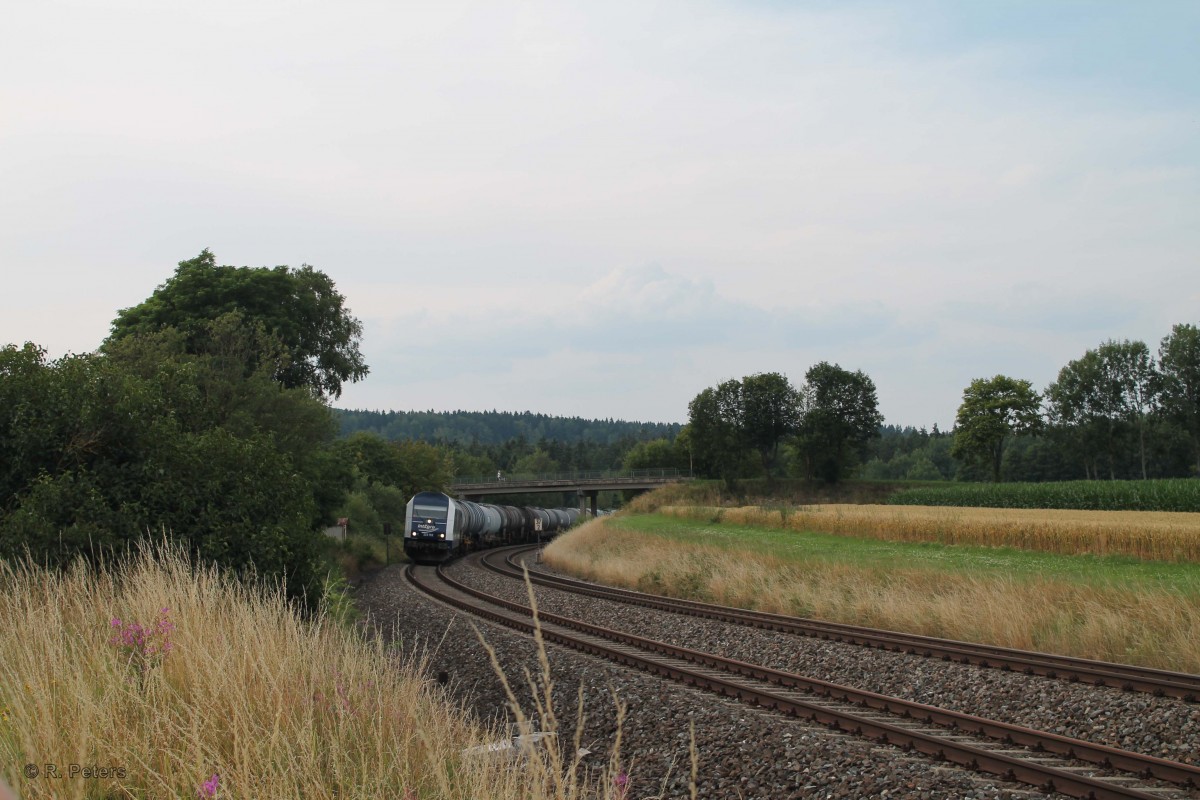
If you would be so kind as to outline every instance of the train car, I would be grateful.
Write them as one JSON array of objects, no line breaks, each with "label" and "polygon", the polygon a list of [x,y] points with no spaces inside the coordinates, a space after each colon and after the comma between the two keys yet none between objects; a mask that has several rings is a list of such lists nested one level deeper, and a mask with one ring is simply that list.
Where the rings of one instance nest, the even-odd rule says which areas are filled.
[{"label": "train car", "polygon": [[440,563],[479,548],[539,541],[569,528],[578,520],[580,511],[570,508],[550,509],[504,506],[454,499],[442,493],[422,492],[413,496],[407,505],[404,532],[404,550],[409,559],[417,563]]}]

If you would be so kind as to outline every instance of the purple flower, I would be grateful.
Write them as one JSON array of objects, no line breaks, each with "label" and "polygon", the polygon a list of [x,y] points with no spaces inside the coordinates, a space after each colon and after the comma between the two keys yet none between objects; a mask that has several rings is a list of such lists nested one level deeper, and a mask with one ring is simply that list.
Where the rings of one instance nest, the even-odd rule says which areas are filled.
[{"label": "purple flower", "polygon": [[219,774],[214,773],[209,780],[202,784],[198,792],[198,797],[202,800],[210,800],[216,796],[219,786]]},{"label": "purple flower", "polygon": [[110,627],[117,629],[109,640],[111,644],[127,649],[138,662],[144,671],[154,664],[150,659],[160,659],[172,650],[173,646],[170,637],[176,626],[166,617],[170,609],[165,607],[160,610],[160,615],[155,626],[143,626],[135,622],[125,622],[115,617],[110,620]]}]

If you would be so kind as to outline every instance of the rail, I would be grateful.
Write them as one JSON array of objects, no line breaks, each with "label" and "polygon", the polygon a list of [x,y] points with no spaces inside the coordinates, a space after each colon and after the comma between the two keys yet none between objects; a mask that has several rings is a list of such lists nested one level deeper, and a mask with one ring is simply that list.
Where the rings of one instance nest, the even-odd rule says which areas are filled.
[{"label": "rail", "polygon": [[[434,574],[451,592],[440,590],[425,579],[429,574],[411,566],[404,573],[410,582],[435,597],[504,625],[530,633],[538,626],[545,640],[563,645],[791,716],[808,718],[818,723],[980,771],[1076,797],[1109,800],[1136,798],[1143,800],[1160,797],[1157,787],[1127,785],[1054,765],[1036,753],[1032,759],[1013,757],[1012,745],[1032,746],[1037,753],[1066,751],[1067,758],[1081,758],[1119,772],[1195,787],[1200,769],[1184,764],[1064,737],[839,686],[675,646],[544,612],[531,621],[532,608],[488,594],[451,578],[440,565]],[[968,733],[1002,743],[1000,751],[963,740]],[[887,713],[887,721],[861,712],[862,705]],[[821,700],[804,700],[790,691],[826,696]],[[923,726],[937,725],[937,734]]]}]

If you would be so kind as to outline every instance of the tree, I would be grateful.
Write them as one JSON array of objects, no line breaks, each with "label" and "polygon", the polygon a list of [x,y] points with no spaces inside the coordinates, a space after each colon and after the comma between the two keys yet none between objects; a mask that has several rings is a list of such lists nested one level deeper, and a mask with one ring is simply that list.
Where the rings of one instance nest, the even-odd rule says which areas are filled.
[{"label": "tree", "polygon": [[777,373],[760,373],[743,378],[741,385],[741,419],[744,441],[759,454],[763,468],[769,481],[778,458],[780,443],[787,437],[795,433],[799,428],[801,418],[800,395],[784,375]]},{"label": "tree", "polygon": [[1142,479],[1147,479],[1146,434],[1146,420],[1155,396],[1156,370],[1148,348],[1142,341],[1106,341],[1099,349],[1100,360],[1104,367],[1108,388],[1106,394],[1110,399],[1110,412],[1117,419],[1133,427],[1137,433],[1140,474]]},{"label": "tree", "polygon": [[[216,265],[214,255],[206,248],[198,257],[180,262],[174,275],[159,287],[142,304],[121,310],[112,325],[109,343],[137,334],[154,332],[169,328],[179,331],[189,352],[201,351],[209,322],[234,311],[252,324],[259,324],[281,343],[288,357],[275,363],[275,377],[288,388],[306,387],[321,397],[340,397],[343,382],[363,379],[369,371],[359,350],[362,324],[344,308],[344,299],[328,276],[306,264],[296,271],[286,266],[254,268]],[[259,365],[252,363],[245,366],[251,372]]]},{"label": "tree", "polygon": [[1099,474],[1099,457],[1104,448],[1104,443],[1110,439],[1106,432],[1107,424],[1107,406],[1102,389],[1104,369],[1099,354],[1089,349],[1082,358],[1070,362],[1060,370],[1056,381],[1051,383],[1046,390],[1049,416],[1055,436],[1066,450],[1074,451],[1083,463],[1085,474],[1089,479]]},{"label": "tree", "polygon": [[990,463],[993,481],[1000,482],[1000,469],[1006,440],[1012,436],[1038,432],[1041,428],[1040,397],[1029,381],[998,375],[990,379],[974,379],[964,392],[963,402],[957,411],[952,456],[975,463]]},{"label": "tree", "polygon": [[[148,369],[132,341],[123,346],[120,358],[89,353],[51,361],[34,345],[0,351],[0,456],[5,467],[0,486],[0,555],[17,556],[29,551],[40,562],[64,566],[77,557],[94,558],[121,553],[148,533],[182,541],[197,556],[239,569],[253,568],[260,576],[285,577],[290,593],[316,601],[320,584],[317,486],[324,483],[326,462],[308,458],[296,439],[276,435],[266,417],[256,416],[255,407],[281,411],[294,399],[317,409],[317,428],[333,434],[328,409],[305,390],[287,390],[271,379],[239,378],[237,388],[248,400],[239,413],[211,407],[224,402],[231,392],[206,393],[197,387],[213,384],[206,362],[195,356],[177,356]],[[170,350],[168,339],[149,338],[143,351],[157,358]],[[306,415],[288,413],[276,419],[284,429],[297,425]],[[224,415],[229,425],[210,422]],[[261,398],[255,387],[273,396]]]},{"label": "tree", "polygon": [[1184,429],[1191,438],[1196,474],[1200,476],[1200,328],[1189,324],[1174,325],[1171,334],[1162,340],[1159,350],[1159,402],[1164,412]]},{"label": "tree", "polygon": [[555,473],[560,469],[560,465],[544,449],[538,448],[531,453],[516,460],[512,468],[512,473],[523,475],[545,475]]},{"label": "tree", "polygon": [[691,454],[696,470],[705,475],[722,478],[729,484],[739,475],[744,450],[741,437],[740,402],[741,386],[737,380],[729,380],[717,386],[704,389],[689,404],[689,421],[688,426]]},{"label": "tree", "polygon": [[883,417],[878,410],[876,388],[872,380],[862,371],[851,372],[829,362],[820,362],[807,371],[801,394],[802,414],[796,444],[807,476],[820,478],[829,483],[836,483],[865,455],[868,442],[878,436]]},{"label": "tree", "polygon": [[622,462],[622,468],[628,470],[663,468],[688,470],[688,454],[685,448],[686,439],[682,445],[678,438],[675,442],[662,438],[636,444],[626,453]]}]

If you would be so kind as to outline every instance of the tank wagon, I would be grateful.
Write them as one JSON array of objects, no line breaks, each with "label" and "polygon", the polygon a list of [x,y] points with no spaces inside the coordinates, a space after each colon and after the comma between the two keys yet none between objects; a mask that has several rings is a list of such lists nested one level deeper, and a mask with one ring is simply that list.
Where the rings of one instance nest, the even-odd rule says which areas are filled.
[{"label": "tank wagon", "polygon": [[407,504],[404,533],[404,550],[409,559],[417,563],[439,563],[480,548],[541,541],[569,528],[579,519],[579,509],[501,506],[454,499],[443,493],[422,492],[413,496]]}]

